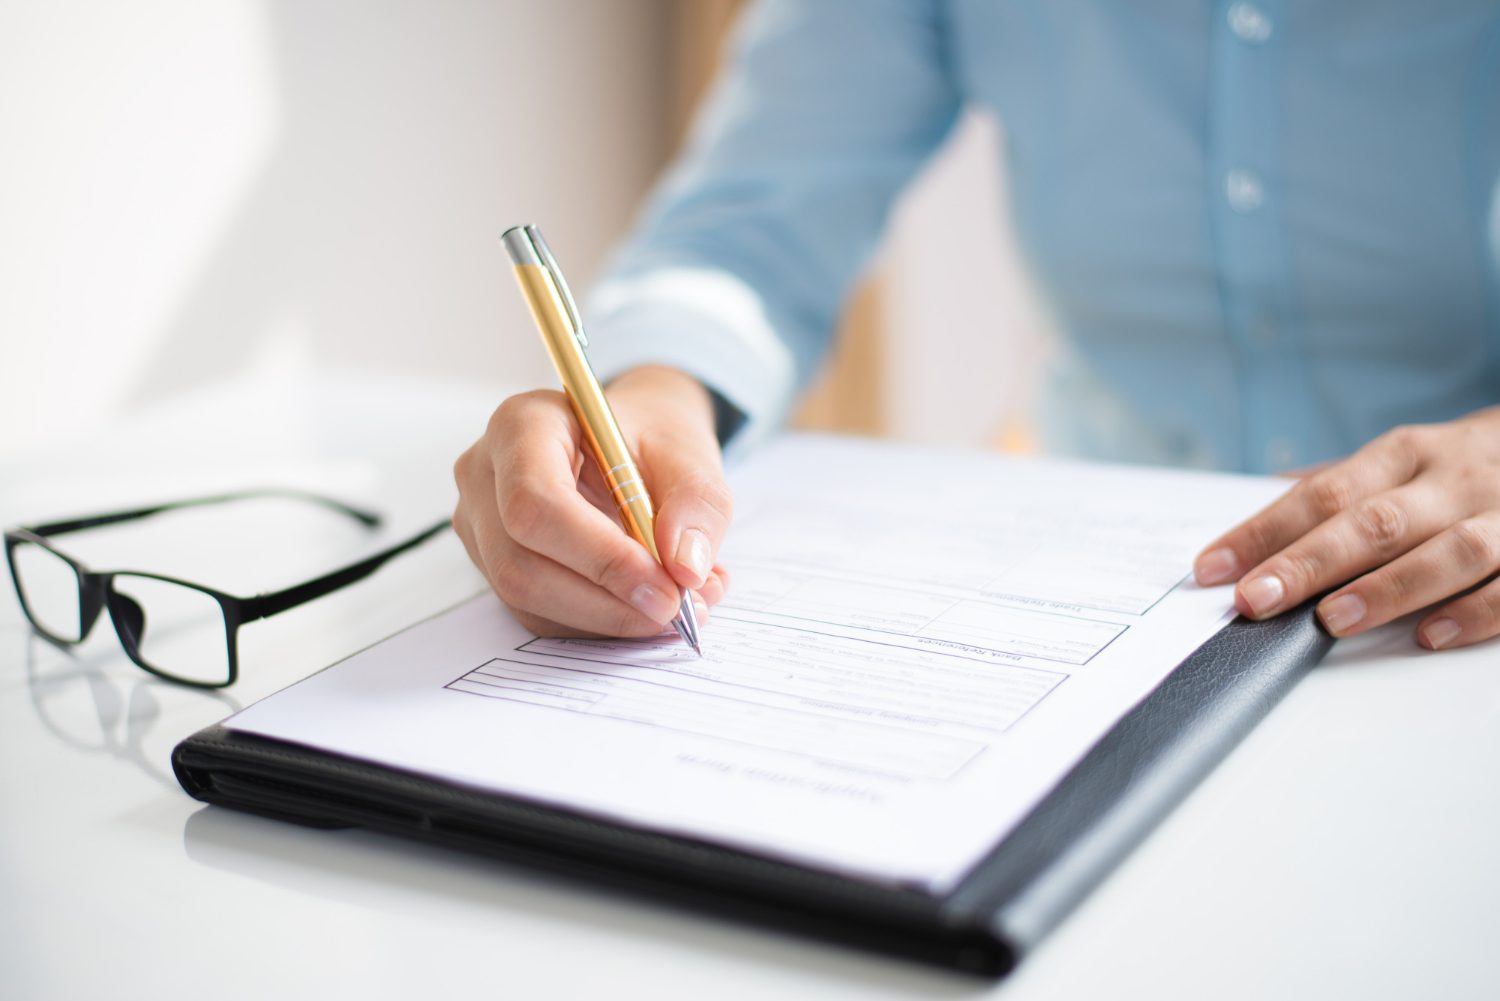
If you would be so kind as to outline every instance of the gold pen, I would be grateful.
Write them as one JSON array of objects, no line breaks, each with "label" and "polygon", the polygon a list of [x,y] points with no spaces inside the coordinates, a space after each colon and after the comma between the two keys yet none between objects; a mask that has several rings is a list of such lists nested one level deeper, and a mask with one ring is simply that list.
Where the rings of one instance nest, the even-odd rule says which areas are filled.
[{"label": "gold pen", "polygon": [[[659,563],[663,563],[654,538],[654,510],[641,476],[628,450],[616,420],[584,350],[588,343],[578,310],[560,270],[538,228],[526,224],[508,229],[500,237],[514,266],[516,277],[595,461],[616,504],[628,533],[644,546]],[[680,591],[680,608],[671,624],[683,639],[702,657],[698,623],[690,592],[684,589]]]}]

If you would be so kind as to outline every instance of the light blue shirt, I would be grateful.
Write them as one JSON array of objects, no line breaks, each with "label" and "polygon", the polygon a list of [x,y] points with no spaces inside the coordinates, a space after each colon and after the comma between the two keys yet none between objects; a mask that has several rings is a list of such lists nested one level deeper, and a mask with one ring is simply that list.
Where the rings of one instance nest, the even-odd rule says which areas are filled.
[{"label": "light blue shirt", "polygon": [[1017,236],[1062,332],[1063,350],[1047,381],[1037,425],[1051,451],[1088,457],[1264,471],[1340,457],[1396,424],[1450,419],[1500,401],[1500,4],[1491,0],[1008,0],[774,0],[753,8],[741,23],[732,60],[682,157],[660,187],[594,298],[590,320],[595,364],[605,376],[643,362],[665,362],[693,372],[750,417],[750,437],[778,423],[825,350],[844,296],[876,244],[895,194],[947,135],[965,104],[989,109],[1001,121]]}]

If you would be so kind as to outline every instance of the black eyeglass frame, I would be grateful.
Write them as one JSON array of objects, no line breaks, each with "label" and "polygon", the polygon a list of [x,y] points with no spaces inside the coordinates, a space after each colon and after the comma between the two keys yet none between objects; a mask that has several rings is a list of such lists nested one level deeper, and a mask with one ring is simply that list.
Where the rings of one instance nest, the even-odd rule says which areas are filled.
[{"label": "black eyeglass frame", "polygon": [[[89,636],[103,611],[107,609],[121,643],[130,660],[145,671],[168,681],[197,688],[212,689],[229,687],[238,679],[237,633],[242,625],[294,608],[367,577],[392,558],[411,549],[451,526],[448,518],[383,551],[309,581],[279,590],[250,597],[236,596],[202,584],[170,576],[135,570],[98,571],[61,551],[48,540],[53,536],[136,520],[178,509],[259,498],[282,497],[315,503],[355,519],[368,528],[377,528],[383,521],[379,515],[324,496],[298,490],[271,488],[220,494],[6,530],[4,534],[7,563],[15,590],[28,623],[44,639],[63,648],[79,645]],[[133,599],[113,589],[116,575],[150,579],[191,589],[212,597],[220,606],[225,624],[228,661],[225,681],[205,681],[164,671],[143,659],[139,647],[139,624],[131,625]],[[80,616],[78,637],[59,636],[42,624],[28,603],[15,556],[16,549],[23,544],[38,546],[68,564],[77,576]]]}]

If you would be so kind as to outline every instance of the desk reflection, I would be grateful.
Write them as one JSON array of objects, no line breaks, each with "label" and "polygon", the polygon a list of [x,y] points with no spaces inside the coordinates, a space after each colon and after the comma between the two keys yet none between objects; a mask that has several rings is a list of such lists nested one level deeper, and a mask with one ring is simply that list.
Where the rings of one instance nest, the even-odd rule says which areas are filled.
[{"label": "desk reflection", "polygon": [[[28,698],[45,730],[76,750],[104,755],[128,763],[158,783],[178,794],[182,792],[170,769],[169,754],[176,742],[189,734],[161,733],[162,700],[208,699],[221,705],[223,717],[239,710],[242,704],[224,691],[195,689],[167,682],[134,668],[138,676],[127,683],[105,668],[126,658],[117,649],[80,653],[53,644],[32,631],[24,638]],[[147,749],[147,739],[164,743]]]},{"label": "desk reflection", "polygon": [[701,956],[717,954],[732,964],[790,969],[840,987],[899,988],[903,996],[940,1001],[984,995],[992,985],[961,973],[870,953],[654,899],[650,896],[495,859],[365,831],[311,829],[210,806],[194,812],[183,826],[184,853],[195,863],[276,887],[292,895],[334,901],[364,910],[405,915],[427,926],[447,921],[494,922],[496,941],[573,934],[592,941],[599,936],[628,941],[632,950],[659,951],[664,959],[685,950]]}]

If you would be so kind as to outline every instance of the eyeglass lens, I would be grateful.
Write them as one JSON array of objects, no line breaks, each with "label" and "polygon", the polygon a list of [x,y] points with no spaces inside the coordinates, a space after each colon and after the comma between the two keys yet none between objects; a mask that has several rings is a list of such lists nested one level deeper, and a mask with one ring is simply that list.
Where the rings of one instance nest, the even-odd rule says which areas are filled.
[{"label": "eyeglass lens", "polygon": [[75,642],[81,639],[81,586],[77,572],[71,564],[46,548],[24,541],[16,544],[10,553],[25,608],[33,622],[44,632],[64,641]]},{"label": "eyeglass lens", "polygon": [[138,659],[163,674],[195,683],[218,684],[227,681],[230,673],[228,640],[223,609],[218,600],[208,593],[173,582],[126,573],[116,573],[113,578],[112,593],[108,599],[109,612],[123,641]]}]

